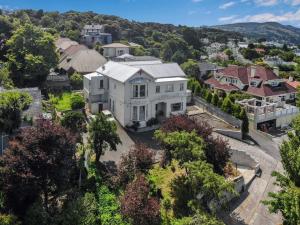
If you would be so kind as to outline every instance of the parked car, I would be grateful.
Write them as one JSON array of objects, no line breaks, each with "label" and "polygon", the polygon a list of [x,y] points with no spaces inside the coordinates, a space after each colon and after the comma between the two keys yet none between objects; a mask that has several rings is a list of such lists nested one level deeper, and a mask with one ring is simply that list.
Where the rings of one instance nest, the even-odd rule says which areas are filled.
[{"label": "parked car", "polygon": [[[108,121],[115,121],[115,119],[111,112],[108,110],[103,110],[102,113],[106,116]],[[88,123],[91,123],[92,119],[95,119],[96,117],[96,115],[88,115],[87,117]]]}]

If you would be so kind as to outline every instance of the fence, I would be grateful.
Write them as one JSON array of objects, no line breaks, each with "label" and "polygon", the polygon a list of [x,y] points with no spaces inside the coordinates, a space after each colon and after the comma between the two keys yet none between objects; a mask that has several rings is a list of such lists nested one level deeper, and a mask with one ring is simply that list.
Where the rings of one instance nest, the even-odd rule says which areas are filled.
[{"label": "fence", "polygon": [[242,121],[238,119],[231,115],[224,112],[219,108],[213,105],[208,103],[203,99],[197,96],[198,97],[194,97],[194,100],[196,104],[197,105],[210,113],[220,118],[233,126],[237,128],[241,128],[242,124]]}]

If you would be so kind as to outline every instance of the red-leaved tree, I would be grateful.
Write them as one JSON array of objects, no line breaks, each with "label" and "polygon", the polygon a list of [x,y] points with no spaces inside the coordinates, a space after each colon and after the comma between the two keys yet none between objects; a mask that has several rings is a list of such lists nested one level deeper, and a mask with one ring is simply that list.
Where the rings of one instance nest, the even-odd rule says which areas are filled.
[{"label": "red-leaved tree", "polygon": [[132,223],[134,225],[153,225],[160,224],[161,219],[160,216],[160,204],[158,199],[153,197],[149,196],[150,190],[149,184],[143,175],[139,175],[133,182],[127,185],[125,192],[121,200],[121,211],[124,217],[128,218]]},{"label": "red-leaved tree", "polygon": [[20,134],[11,141],[8,148],[0,159],[1,170],[0,171],[1,187],[7,198],[7,204],[9,208],[15,210],[13,211],[21,216],[32,203],[41,197],[45,210],[49,212],[57,202],[58,197],[62,195],[70,187],[76,166],[75,152],[75,141],[69,131],[59,125],[46,120],[41,119],[35,126],[23,129]]},{"label": "red-leaved tree", "polygon": [[122,156],[121,161],[118,168],[118,175],[119,181],[122,185],[126,185],[134,179],[137,174],[141,173],[145,173],[152,168],[155,162],[155,153],[148,148],[143,144],[139,143],[134,146],[133,147],[128,153],[128,154]]}]

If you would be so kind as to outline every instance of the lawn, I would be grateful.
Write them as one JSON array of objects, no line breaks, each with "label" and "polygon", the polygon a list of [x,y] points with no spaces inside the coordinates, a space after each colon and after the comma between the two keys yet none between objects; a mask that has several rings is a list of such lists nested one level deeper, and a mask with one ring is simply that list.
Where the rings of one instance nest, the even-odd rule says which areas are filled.
[{"label": "lawn", "polygon": [[65,92],[61,94],[56,96],[52,96],[50,97],[50,101],[53,102],[54,105],[57,110],[61,112],[69,110],[71,110],[71,97],[72,93],[70,92]]}]

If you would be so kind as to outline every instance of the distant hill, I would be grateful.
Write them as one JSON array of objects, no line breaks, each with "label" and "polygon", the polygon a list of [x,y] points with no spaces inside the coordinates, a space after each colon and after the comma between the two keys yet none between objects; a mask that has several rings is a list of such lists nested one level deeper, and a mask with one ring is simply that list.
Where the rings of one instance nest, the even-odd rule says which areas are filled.
[{"label": "distant hill", "polygon": [[289,43],[300,44],[300,29],[289,25],[283,25],[279,23],[273,22],[260,23],[256,23],[250,22],[252,23],[240,23],[223,25],[213,26],[213,28],[221,29],[221,30],[234,32],[238,32],[247,37],[257,39],[261,38],[265,38],[269,41],[281,41]]}]

